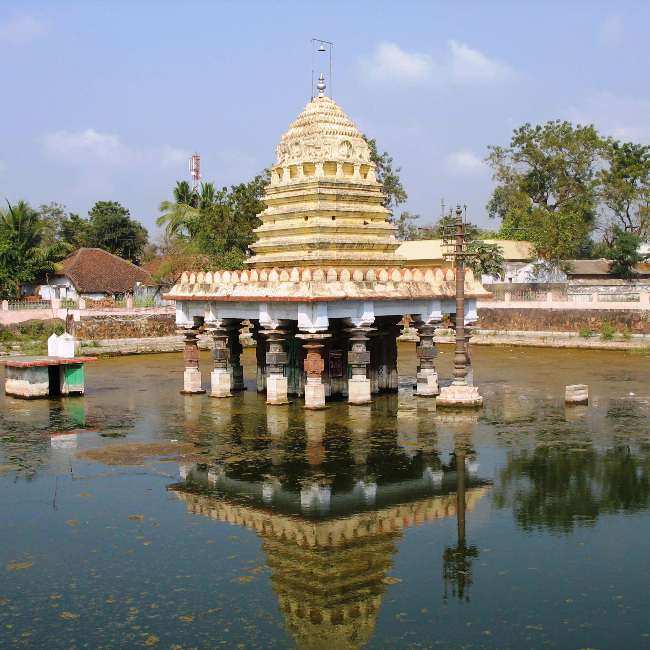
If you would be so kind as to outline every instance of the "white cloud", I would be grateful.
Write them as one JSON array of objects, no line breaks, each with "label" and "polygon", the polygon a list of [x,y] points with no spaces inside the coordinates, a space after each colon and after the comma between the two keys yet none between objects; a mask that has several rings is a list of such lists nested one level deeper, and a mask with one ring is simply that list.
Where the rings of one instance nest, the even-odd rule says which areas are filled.
[{"label": "white cloud", "polygon": [[374,81],[399,81],[409,83],[432,82],[443,84],[480,84],[506,81],[514,76],[514,70],[505,63],[489,57],[485,54],[463,43],[450,40],[444,50],[436,56],[423,52],[407,52],[394,43],[383,42],[378,45],[370,59],[361,60],[362,70]]},{"label": "white cloud", "polygon": [[81,131],[59,131],[45,135],[44,142],[45,151],[49,158],[55,161],[73,165],[96,166],[104,168],[125,169],[142,165],[148,165],[162,167],[178,165],[189,158],[189,152],[165,144],[160,147],[146,148],[139,148],[130,146],[123,142],[119,135],[104,133],[89,128]]},{"label": "white cloud", "polygon": [[457,82],[480,83],[488,83],[506,81],[513,75],[513,70],[506,64],[490,58],[481,52],[466,45],[452,40],[449,44],[450,54],[450,73],[453,80]]},{"label": "white cloud", "polygon": [[18,15],[3,25],[0,25],[0,45],[12,46],[14,47],[27,45],[41,37],[47,33],[46,25],[41,21],[34,17],[29,15]]},{"label": "white cloud", "polygon": [[429,77],[433,68],[432,58],[426,54],[405,52],[397,44],[383,42],[378,45],[371,61],[368,65],[368,73],[377,80],[392,80],[396,79],[406,81],[422,81]]},{"label": "white cloud", "polygon": [[190,152],[165,144],[154,147],[138,147],[127,144],[119,135],[102,132],[90,128],[78,131],[57,131],[46,135],[42,141],[42,147],[47,158],[65,169],[66,178],[65,191],[66,195],[84,199],[121,192],[130,178],[137,184],[146,184],[152,175],[160,178],[169,176],[182,177],[187,167],[186,162],[189,157]]},{"label": "white cloud", "polygon": [[44,142],[46,152],[51,159],[61,162],[72,163],[85,163],[92,162],[110,166],[120,166],[128,163],[132,152],[123,144],[118,136],[99,132],[91,128],[77,132],[59,131],[46,135]]},{"label": "white cloud", "polygon": [[459,175],[474,175],[482,173],[487,169],[484,161],[471,150],[460,150],[450,154],[446,160],[448,166],[451,171]]},{"label": "white cloud", "polygon": [[622,17],[618,15],[610,15],[604,18],[599,27],[599,37],[601,42],[606,45],[611,46],[619,45],[622,41],[624,36],[624,25]]},{"label": "white cloud", "polygon": [[645,143],[650,143],[650,124],[647,119],[650,112],[650,100],[645,99],[631,98],[608,92],[600,92],[592,95],[586,99],[582,105],[569,107],[564,113],[569,120],[583,124],[593,124],[600,133],[623,140]]}]

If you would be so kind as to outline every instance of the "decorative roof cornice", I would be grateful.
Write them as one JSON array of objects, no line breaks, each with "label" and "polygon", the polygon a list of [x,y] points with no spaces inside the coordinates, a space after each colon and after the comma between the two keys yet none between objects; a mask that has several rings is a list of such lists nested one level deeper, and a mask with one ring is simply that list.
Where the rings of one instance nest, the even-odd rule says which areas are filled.
[{"label": "decorative roof cornice", "polygon": [[[255,269],[240,271],[222,271],[191,273],[183,273],[179,281],[164,298],[180,301],[210,300],[215,301],[249,301],[296,302],[350,300],[407,300],[451,298],[455,297],[455,274],[453,269],[433,268],[389,268],[385,267],[353,268],[294,267],[290,268]],[[465,288],[467,297],[485,297],[490,295],[474,277],[470,269],[466,269]]]}]

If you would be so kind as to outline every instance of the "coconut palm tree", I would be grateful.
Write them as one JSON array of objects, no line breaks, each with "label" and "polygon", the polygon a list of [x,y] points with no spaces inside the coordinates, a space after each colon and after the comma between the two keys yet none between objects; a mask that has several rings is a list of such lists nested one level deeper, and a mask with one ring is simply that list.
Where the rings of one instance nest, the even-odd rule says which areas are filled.
[{"label": "coconut palm tree", "polygon": [[21,284],[33,281],[42,273],[53,270],[55,262],[62,257],[65,252],[64,247],[59,243],[49,246],[43,245],[45,223],[38,213],[22,200],[12,206],[7,200],[7,210],[0,209],[0,292],[19,296]]},{"label": "coconut palm tree", "polygon": [[160,205],[161,214],[157,220],[157,225],[165,227],[166,235],[171,238],[175,237],[186,240],[192,240],[196,235],[200,212],[208,209],[220,201],[220,196],[213,183],[207,182],[202,183],[199,192],[192,188],[187,181],[178,181],[173,191],[174,201],[163,201]]}]

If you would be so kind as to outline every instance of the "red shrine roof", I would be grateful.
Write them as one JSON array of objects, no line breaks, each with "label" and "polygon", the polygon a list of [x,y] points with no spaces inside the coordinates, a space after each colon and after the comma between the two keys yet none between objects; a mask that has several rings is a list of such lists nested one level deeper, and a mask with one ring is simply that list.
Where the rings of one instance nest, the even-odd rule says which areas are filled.
[{"label": "red shrine roof", "polygon": [[21,368],[51,366],[70,365],[96,361],[97,357],[80,357],[64,358],[48,356],[33,357],[31,356],[16,358],[12,358],[4,360],[0,360],[0,364],[4,364],[6,367],[15,368]]}]

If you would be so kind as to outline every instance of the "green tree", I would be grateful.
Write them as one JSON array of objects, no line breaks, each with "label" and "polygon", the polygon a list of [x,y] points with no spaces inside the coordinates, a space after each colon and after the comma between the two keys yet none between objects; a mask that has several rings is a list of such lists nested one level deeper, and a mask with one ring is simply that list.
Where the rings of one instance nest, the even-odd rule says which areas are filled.
[{"label": "green tree", "polygon": [[131,218],[129,210],[116,201],[98,201],[89,212],[87,240],[87,246],[101,248],[135,263],[139,262],[144,248],[148,241],[148,234],[146,229],[137,221]]},{"label": "green tree", "polygon": [[217,190],[213,183],[203,183],[199,192],[192,191],[186,182],[181,181],[176,184],[173,201],[164,201],[160,207],[161,213],[156,224],[165,227],[166,237],[171,243],[176,255],[185,257],[195,255],[199,264],[234,269],[243,268],[248,246],[254,239],[253,229],[260,223],[257,215],[265,208],[262,199],[268,180],[268,172],[257,176],[249,182]]},{"label": "green tree", "polygon": [[468,243],[467,250],[474,255],[467,258],[467,265],[473,272],[475,277],[480,280],[482,275],[487,275],[502,279],[505,275],[505,261],[502,247],[495,243],[490,243],[479,240],[473,240]]},{"label": "green tree", "polygon": [[424,239],[426,237],[426,233],[421,229],[416,226],[414,222],[420,219],[420,215],[414,214],[408,211],[402,211],[399,216],[394,222],[397,228],[396,236],[399,241]]},{"label": "green tree", "polygon": [[377,146],[376,139],[362,135],[369,147],[371,160],[376,166],[376,179],[383,184],[383,192],[385,197],[384,206],[393,213],[398,206],[406,202],[408,196],[399,176],[401,167],[393,168],[393,159],[387,151],[379,154]]},{"label": "green tree", "polygon": [[[494,233],[490,231],[481,229],[473,224],[466,222],[465,227],[468,242],[467,249],[473,255],[467,258],[466,264],[479,280],[483,274],[501,278],[505,275],[505,261],[502,247],[495,243],[483,241],[484,238],[490,238]],[[432,237],[438,239],[443,239],[450,241],[454,236],[456,228],[455,216],[450,212],[439,219],[431,229]]]},{"label": "green tree", "polygon": [[0,210],[0,294],[8,296],[19,297],[21,285],[32,282],[45,272],[53,270],[55,262],[61,258],[65,252],[59,243],[49,244],[45,241],[46,224],[37,211],[33,209],[23,200],[12,206],[8,201],[7,208]]},{"label": "green tree", "polygon": [[73,213],[67,213],[63,205],[55,203],[41,205],[38,209],[39,216],[44,221],[43,238],[45,245],[51,245],[60,244],[70,252],[77,249],[88,245],[89,235],[89,222],[78,215]]},{"label": "green tree", "polygon": [[610,265],[610,272],[615,275],[622,278],[627,279],[634,277],[635,273],[634,267],[645,258],[639,253],[640,237],[636,234],[630,231],[626,231],[615,225],[614,229],[613,240],[607,257],[611,260]]},{"label": "green tree", "polygon": [[522,240],[530,240],[538,257],[554,267],[563,267],[566,260],[576,257],[589,248],[591,234],[594,228],[598,197],[598,163],[606,145],[593,126],[575,126],[565,121],[552,121],[542,125],[533,126],[526,124],[515,130],[508,147],[490,146],[487,161],[492,169],[496,186],[487,207],[490,217],[501,218],[501,237]]},{"label": "green tree", "polygon": [[599,173],[601,204],[604,212],[603,239],[611,245],[617,229],[636,235],[642,239],[650,238],[650,146],[631,143],[623,143],[608,139],[604,154],[605,167]]}]

